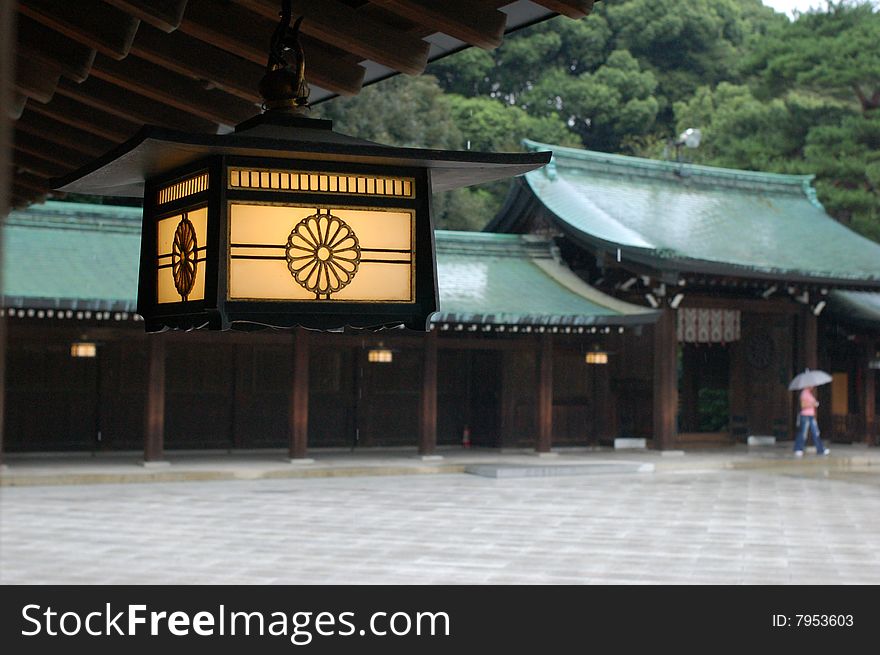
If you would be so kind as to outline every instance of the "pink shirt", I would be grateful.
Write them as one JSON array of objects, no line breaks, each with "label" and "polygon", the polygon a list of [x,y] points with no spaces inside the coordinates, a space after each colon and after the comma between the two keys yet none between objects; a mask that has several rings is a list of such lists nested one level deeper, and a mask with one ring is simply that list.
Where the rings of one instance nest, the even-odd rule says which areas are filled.
[{"label": "pink shirt", "polygon": [[818,404],[815,398],[809,389],[803,389],[800,394],[800,414],[806,416],[815,416],[815,406]]}]

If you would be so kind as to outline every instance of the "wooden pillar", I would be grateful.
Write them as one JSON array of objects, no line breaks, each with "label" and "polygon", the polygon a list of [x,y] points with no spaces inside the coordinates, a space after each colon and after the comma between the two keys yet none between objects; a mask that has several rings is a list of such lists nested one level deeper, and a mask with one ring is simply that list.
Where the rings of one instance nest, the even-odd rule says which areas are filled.
[{"label": "wooden pillar", "polygon": [[867,368],[868,363],[877,357],[873,342],[869,341],[865,347],[863,359],[860,365],[865,366],[864,382],[863,415],[865,423],[865,441],[867,445],[873,445],[877,436],[874,429],[876,413],[876,369],[871,368]]},{"label": "wooden pillar", "polygon": [[660,318],[653,328],[654,363],[653,386],[653,442],[656,449],[671,449],[676,445],[677,433],[676,423],[678,404],[677,377],[677,354],[676,315],[673,309],[663,309]]},{"label": "wooden pillar", "polygon": [[537,364],[538,372],[537,420],[538,428],[536,451],[540,453],[546,453],[551,451],[552,443],[552,410],[553,388],[553,359],[552,338],[548,333],[540,336],[540,350]]},{"label": "wooden pillar", "polygon": [[234,448],[239,449],[245,446],[243,435],[245,430],[243,416],[245,407],[248,399],[247,390],[253,388],[252,377],[254,353],[253,347],[240,343],[234,342],[233,399],[233,405],[231,415],[232,444]]},{"label": "wooden pillar", "polygon": [[294,333],[294,362],[290,400],[289,427],[289,459],[305,459],[307,451],[308,429],[309,381],[309,332],[302,328],[297,328]]},{"label": "wooden pillar", "polygon": [[145,428],[144,463],[159,462],[164,460],[165,387],[166,345],[166,337],[161,334],[152,334],[147,336],[148,346],[148,363],[147,400],[145,416]]},{"label": "wooden pillar", "polygon": [[437,436],[437,330],[431,330],[424,337],[423,374],[421,397],[418,451],[421,456],[432,456],[436,450]]},{"label": "wooden pillar", "polygon": [[802,311],[801,318],[802,352],[803,361],[801,363],[801,370],[795,373],[801,372],[804,368],[814,369],[818,369],[818,331],[817,327],[818,323],[817,318],[807,307]]},{"label": "wooden pillar", "polygon": [[[16,40],[16,8],[17,2],[2,0],[0,4],[0,218],[5,218],[9,212],[11,197],[12,132],[11,117],[13,101],[14,65],[15,60],[14,51]],[[0,317],[0,466],[3,466],[4,454],[3,436],[5,420],[5,375],[6,335],[6,317]],[[0,288],[2,288],[2,265],[0,265]]]}]

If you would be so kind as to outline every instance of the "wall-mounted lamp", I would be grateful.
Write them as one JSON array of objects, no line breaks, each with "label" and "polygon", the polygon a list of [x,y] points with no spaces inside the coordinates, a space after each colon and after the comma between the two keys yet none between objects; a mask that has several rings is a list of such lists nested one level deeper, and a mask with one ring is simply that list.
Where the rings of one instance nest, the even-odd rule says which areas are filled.
[{"label": "wall-mounted lamp", "polygon": [[598,344],[593,347],[594,348],[585,354],[585,363],[592,365],[604,365],[608,363],[608,352],[601,349]]},{"label": "wall-mounted lamp", "polygon": [[372,363],[391,363],[393,360],[393,352],[389,349],[375,348],[368,351],[368,361]]},{"label": "wall-mounted lamp", "polygon": [[381,342],[378,346],[370,348],[367,353],[368,362],[373,363],[393,363],[393,350],[385,347]]},{"label": "wall-mounted lamp", "polygon": [[822,312],[826,305],[826,300],[821,300],[823,301],[818,302],[813,309],[813,313],[815,316],[819,316],[821,312]]},{"label": "wall-mounted lamp", "polygon": [[684,293],[678,293],[673,297],[669,303],[671,308],[677,309],[684,298]]},{"label": "wall-mounted lamp", "polygon": [[655,309],[659,307],[659,303],[657,299],[653,294],[649,293],[648,293],[643,297],[645,297],[651,306],[651,307]]},{"label": "wall-mounted lamp", "polygon": [[96,357],[97,351],[96,344],[93,342],[75,342],[71,344],[70,353],[71,357],[80,358],[92,358]]}]

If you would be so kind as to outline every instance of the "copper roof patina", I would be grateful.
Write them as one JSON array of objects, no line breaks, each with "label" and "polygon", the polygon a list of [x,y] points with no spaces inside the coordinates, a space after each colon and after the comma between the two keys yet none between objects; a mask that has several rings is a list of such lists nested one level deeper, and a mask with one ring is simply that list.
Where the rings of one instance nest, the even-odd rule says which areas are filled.
[{"label": "copper roof patina", "polygon": [[[657,320],[655,312],[611,298],[590,287],[554,257],[550,240],[536,236],[437,231],[436,238],[440,307],[432,322],[496,325],[599,326],[645,324]],[[141,210],[137,208],[51,201],[11,213],[3,223],[3,307],[134,311],[140,248]]]},{"label": "copper roof patina", "polygon": [[[528,173],[518,192],[533,195],[548,212],[553,223],[568,236],[591,250],[620,250],[621,259],[673,273],[687,272],[839,285],[854,288],[880,288],[880,245],[857,234],[831,218],[817,200],[809,175],[786,175],[709,167],[674,161],[658,161],[562,147],[524,141],[529,151],[553,150],[553,160],[542,170]],[[499,215],[488,229],[508,231],[517,218]],[[509,208],[526,207],[528,203],[507,202]]]}]

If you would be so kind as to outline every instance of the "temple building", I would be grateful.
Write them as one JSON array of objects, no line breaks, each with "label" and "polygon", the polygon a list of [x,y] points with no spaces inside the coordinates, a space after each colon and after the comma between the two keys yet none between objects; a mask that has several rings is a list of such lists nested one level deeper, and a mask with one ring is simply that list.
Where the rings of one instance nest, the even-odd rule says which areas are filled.
[{"label": "temple building", "polygon": [[617,433],[613,382],[608,365],[587,363],[629,333],[642,333],[658,318],[653,309],[623,302],[594,290],[567,268],[550,240],[543,236],[452,232],[436,232],[440,305],[429,334],[392,329],[382,333],[328,333],[276,330],[243,333],[196,331],[147,335],[135,311],[141,209],[48,201],[11,214],[3,224],[4,262],[3,311],[8,322],[6,397],[6,446],[9,451],[144,449],[148,459],[159,459],[164,449],[290,447],[291,457],[303,457],[309,447],[410,446],[430,455],[438,444],[461,444],[464,436],[475,446],[527,446],[546,452],[555,444],[586,444]]},{"label": "temple building", "polygon": [[[517,179],[506,204],[487,229],[494,232],[539,234],[554,238],[567,265],[592,287],[630,303],[647,305],[662,314],[653,332],[653,376],[638,337],[628,334],[619,348],[636,356],[628,379],[633,391],[653,386],[653,402],[633,403],[637,411],[632,421],[639,436],[652,436],[658,448],[744,441],[750,436],[791,437],[796,411],[787,383],[804,368],[824,368],[838,372],[824,414],[862,416],[839,434],[858,441],[876,438],[874,369],[868,363],[877,359],[876,296],[864,292],[880,288],[880,245],[859,236],[826,214],[811,185],[812,176],[796,176],[706,167],[679,161],[659,161],[525,142],[529,150],[553,150],[552,163]],[[860,325],[858,354],[853,354],[856,332],[839,327],[853,321]]]},{"label": "temple building", "polygon": [[299,329],[246,332],[177,331],[148,335],[135,309],[141,209],[50,201],[14,212],[3,221],[3,312],[8,326],[5,426],[7,451],[93,451],[142,449],[147,461],[163,459],[165,450],[286,448],[294,460],[328,447],[398,446],[429,456],[439,447],[531,448],[543,453],[558,447],[614,446],[620,440],[640,440],[655,449],[683,449],[744,443],[751,437],[792,438],[796,407],[787,382],[805,367],[829,370],[835,382],[820,389],[820,423],[830,441],[877,442],[877,372],[880,361],[880,248],[829,217],[815,198],[810,176],[779,175],[633,158],[527,142],[528,148],[554,151],[550,165],[515,179],[507,201],[484,233],[435,232],[440,305],[428,334],[405,330],[323,333]]}]

